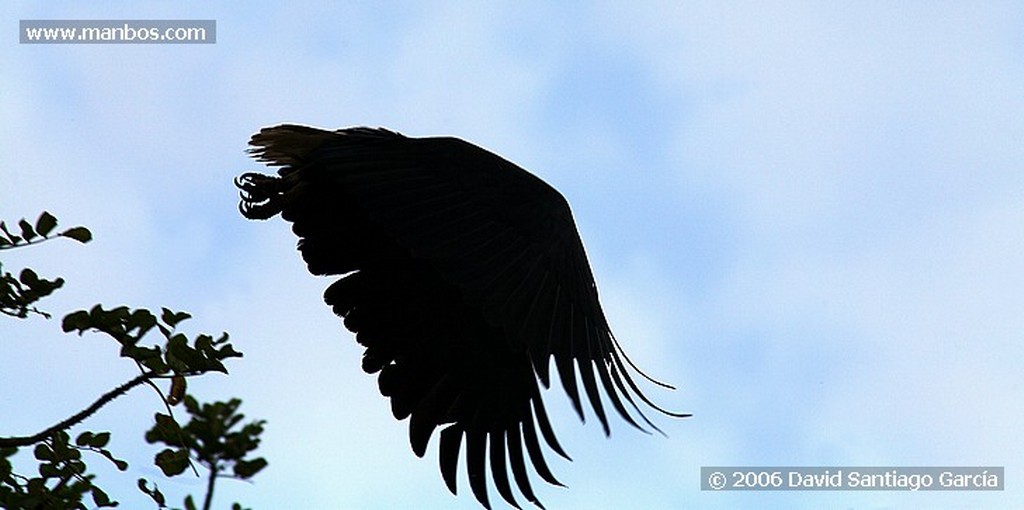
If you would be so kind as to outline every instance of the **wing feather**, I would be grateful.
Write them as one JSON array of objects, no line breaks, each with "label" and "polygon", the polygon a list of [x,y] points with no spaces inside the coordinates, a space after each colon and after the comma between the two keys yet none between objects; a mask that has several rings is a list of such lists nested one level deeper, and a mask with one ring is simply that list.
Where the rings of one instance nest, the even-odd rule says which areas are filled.
[{"label": "wing feather", "polygon": [[506,436],[510,463],[515,481],[519,490],[527,500],[543,509],[543,506],[533,492],[528,476],[523,453],[520,424],[516,423],[514,429]]},{"label": "wing feather", "polygon": [[446,485],[452,494],[457,494],[457,485],[456,485],[458,462],[463,433],[462,429],[457,425],[452,425],[442,430],[440,435],[439,458],[441,472]]},{"label": "wing feather", "polygon": [[473,427],[466,432],[466,445],[467,471],[472,492],[478,501],[486,508],[490,508],[488,497],[486,482],[486,432]]},{"label": "wing feather", "polygon": [[518,509],[520,508],[514,497],[508,477],[506,462],[505,446],[506,442],[506,431],[502,429],[498,429],[490,434],[489,448],[491,473],[492,473],[495,486],[502,498],[510,505]]}]

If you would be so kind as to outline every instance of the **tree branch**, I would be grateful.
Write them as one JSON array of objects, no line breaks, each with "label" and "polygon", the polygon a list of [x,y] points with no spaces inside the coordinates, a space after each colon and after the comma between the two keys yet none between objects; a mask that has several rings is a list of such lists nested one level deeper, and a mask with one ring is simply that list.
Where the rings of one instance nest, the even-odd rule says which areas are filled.
[{"label": "tree branch", "polygon": [[163,377],[154,371],[145,372],[101,396],[93,404],[72,416],[36,434],[30,436],[10,437],[0,437],[0,447],[19,447],[28,446],[44,440],[59,431],[68,429],[81,422],[96,412],[105,405],[139,385],[144,383],[154,378]]}]

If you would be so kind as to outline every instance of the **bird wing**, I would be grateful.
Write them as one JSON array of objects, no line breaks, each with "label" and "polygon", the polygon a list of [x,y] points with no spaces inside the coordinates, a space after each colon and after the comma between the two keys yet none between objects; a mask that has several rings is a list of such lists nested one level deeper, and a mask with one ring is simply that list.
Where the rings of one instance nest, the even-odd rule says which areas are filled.
[{"label": "bird wing", "polygon": [[547,482],[559,485],[544,461],[537,432],[552,450],[567,458],[550,425],[536,381],[550,385],[549,366],[552,358],[562,385],[581,419],[585,418],[576,376],[606,434],[610,433],[601,393],[627,422],[643,430],[632,414],[656,430],[637,405],[633,396],[664,413],[641,393],[625,367],[629,362],[610,332],[580,238],[565,198],[540,179],[494,154],[456,138],[410,138],[382,129],[354,128],[332,132],[288,124],[263,130],[250,141],[257,159],[281,167],[278,178],[246,173],[240,180],[245,216],[264,219],[280,212],[300,238],[300,250],[312,274],[346,275],[328,288],[324,297],[364,347],[363,369],[378,376],[381,393],[390,398],[397,419],[410,418],[410,442],[415,453],[422,457],[433,431],[442,424],[439,449],[442,475],[453,494],[459,456],[464,441],[471,488],[478,500],[487,507],[486,474],[489,455],[491,476],[501,497],[516,507],[505,466],[510,466],[517,486],[528,500],[540,506],[529,485],[523,447],[537,473]]}]

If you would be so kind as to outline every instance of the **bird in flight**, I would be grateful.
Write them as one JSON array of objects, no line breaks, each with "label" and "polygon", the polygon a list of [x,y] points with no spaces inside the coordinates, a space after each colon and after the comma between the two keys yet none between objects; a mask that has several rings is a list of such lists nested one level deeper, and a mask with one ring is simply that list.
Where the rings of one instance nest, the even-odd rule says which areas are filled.
[{"label": "bird in flight", "polygon": [[518,509],[507,470],[524,498],[543,509],[531,486],[525,457],[543,481],[561,486],[546,464],[539,437],[553,451],[568,460],[553,431],[537,384],[551,385],[550,361],[580,420],[584,420],[582,393],[608,436],[610,429],[602,396],[626,422],[641,430],[658,429],[641,411],[640,403],[672,417],[690,416],[659,408],[642,393],[627,368],[658,385],[672,388],[650,378],[631,362],[613,336],[599,302],[597,288],[567,201],[559,192],[534,175],[495,154],[460,139],[447,137],[411,138],[389,130],[360,127],[331,131],[298,125],[281,125],[263,129],[252,137],[249,152],[259,161],[278,168],[277,176],[246,172],[235,181],[241,196],[240,211],[246,218],[264,220],[280,214],[299,238],[298,248],[311,274],[342,276],[328,287],[323,297],[363,347],[362,369],[378,376],[379,391],[389,399],[395,419],[409,419],[410,446],[422,458],[434,431],[439,428],[439,469],[449,490],[455,495],[458,463],[463,444],[470,488],[479,502],[488,509],[487,470],[501,498]]}]

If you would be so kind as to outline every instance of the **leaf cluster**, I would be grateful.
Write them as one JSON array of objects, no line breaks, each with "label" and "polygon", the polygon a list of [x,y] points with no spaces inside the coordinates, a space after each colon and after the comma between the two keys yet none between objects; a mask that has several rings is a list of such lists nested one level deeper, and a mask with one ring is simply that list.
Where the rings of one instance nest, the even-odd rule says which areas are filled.
[{"label": "leaf cluster", "polygon": [[34,225],[23,218],[18,223],[20,235],[13,234],[4,221],[0,221],[0,249],[5,249],[35,244],[56,237],[66,237],[82,243],[88,243],[92,238],[92,234],[86,227],[80,226],[70,228],[55,234],[53,232],[58,223],[57,218],[45,210],[36,221]]},{"label": "leaf cluster", "polygon": [[258,447],[265,422],[261,420],[253,421],[233,430],[244,418],[244,414],[237,412],[242,401],[236,398],[226,402],[205,403],[201,405],[190,394],[184,398],[185,408],[192,418],[183,428],[167,414],[156,413],[154,427],[146,432],[145,438],[148,443],[163,443],[176,449],[167,448],[157,455],[157,464],[168,476],[174,476],[184,471],[187,464],[180,461],[181,451],[189,452],[202,464],[219,473],[230,467],[238,479],[249,479],[268,464],[263,458],[247,460],[246,456]]},{"label": "leaf cluster", "polygon": [[[245,416],[237,412],[241,400],[201,405],[186,393],[186,378],[212,372],[228,373],[223,360],[243,356],[229,342],[226,332],[217,338],[202,333],[191,340],[175,329],[191,315],[162,308],[159,315],[145,309],[130,309],[124,306],[107,309],[98,304],[90,309],[73,312],[62,318],[63,332],[99,333],[113,338],[120,346],[120,356],[134,361],[140,370],[139,376],[113,389],[76,414],[34,435],[19,437],[0,436],[0,509],[38,508],[86,509],[85,495],[90,494],[94,508],[115,507],[119,504],[93,483],[95,476],[89,472],[82,452],[92,452],[109,460],[122,472],[128,469],[128,463],[115,457],[106,447],[110,440],[110,432],[81,431],[72,444],[68,431],[111,401],[144,383],[157,390],[166,405],[167,413],[156,413],[156,426],[146,434],[146,440],[174,446],[158,453],[154,462],[169,476],[180,474],[194,459],[212,470],[203,509],[210,508],[215,478],[230,466],[234,478],[248,479],[268,465],[264,458],[246,459],[247,455],[257,448],[264,421],[255,421],[234,430]],[[31,312],[50,319],[49,314],[36,309],[33,304],[62,287],[63,278],[45,279],[26,267],[16,277],[0,270],[0,312],[11,317],[26,318]],[[17,233],[0,221],[0,250],[18,248],[58,237],[66,237],[84,243],[91,241],[91,232],[84,227],[76,227],[54,234],[58,219],[44,211],[33,224],[24,219],[18,221]],[[15,472],[10,459],[23,447],[30,447],[38,463],[38,476],[27,476]],[[156,485],[139,478],[138,487],[162,508],[166,506],[164,497]],[[179,426],[170,410],[183,399],[192,420],[184,427]],[[144,343],[144,336],[158,330],[164,341],[157,344]],[[163,378],[172,380],[166,396],[152,381]],[[197,509],[191,497],[185,499],[186,510]],[[243,510],[239,503],[233,503],[232,510]]]},{"label": "leaf cluster", "polygon": [[19,450],[13,447],[0,448],[0,500],[5,508],[42,508],[85,509],[84,496],[89,493],[96,508],[115,507],[120,504],[112,499],[99,487],[92,483],[95,475],[87,474],[87,466],[82,451],[91,451],[106,457],[122,472],[129,467],[125,461],[118,459],[105,448],[110,438],[109,432],[98,433],[82,432],[72,444],[69,434],[63,430],[55,433],[44,441],[37,443],[32,451],[38,463],[38,476],[30,477],[20,475],[14,472],[9,458]]},{"label": "leaf cluster", "polygon": [[[228,341],[228,333],[222,333],[217,339],[202,333],[190,341],[187,336],[174,330],[177,325],[192,316],[184,312],[175,312],[163,307],[159,317],[146,309],[130,309],[123,305],[108,310],[96,305],[89,310],[80,310],[69,314],[62,320],[62,329],[66,332],[76,332],[81,335],[88,331],[106,334],[121,344],[120,356],[134,360],[144,370],[158,374],[195,375],[213,371],[227,374],[223,360],[243,356]],[[155,328],[164,336],[165,343],[163,347],[154,345],[148,346],[140,343],[144,336]]]},{"label": "leaf cluster", "polygon": [[[175,476],[184,472],[193,459],[209,470],[211,491],[214,478],[224,476],[244,480],[254,476],[269,464],[263,457],[247,458],[250,453],[258,448],[265,421],[257,420],[242,425],[245,415],[238,412],[242,400],[232,398],[229,402],[199,403],[191,394],[184,397],[184,405],[191,418],[183,427],[168,414],[155,413],[155,424],[145,435],[146,442],[168,446],[155,456],[155,464],[168,476]],[[139,480],[139,487],[159,504],[164,504],[164,497],[155,486],[150,490],[144,480]],[[195,509],[195,504],[189,496],[185,502],[185,509]]]},{"label": "leaf cluster", "polygon": [[[30,313],[36,313],[49,319],[50,315],[35,308],[34,303],[49,295],[64,284],[63,278],[48,279],[41,277],[32,269],[26,268],[21,270],[17,278],[9,272],[0,271],[0,313],[19,318],[25,318]],[[57,218],[45,210],[33,224],[22,218],[18,223],[19,234],[14,234],[5,222],[0,221],[0,251],[39,243],[54,238],[63,237],[86,243],[92,239],[92,233],[85,227],[74,227],[55,234],[53,233],[57,225]]]}]

